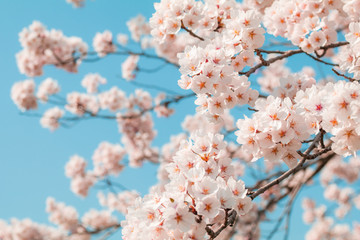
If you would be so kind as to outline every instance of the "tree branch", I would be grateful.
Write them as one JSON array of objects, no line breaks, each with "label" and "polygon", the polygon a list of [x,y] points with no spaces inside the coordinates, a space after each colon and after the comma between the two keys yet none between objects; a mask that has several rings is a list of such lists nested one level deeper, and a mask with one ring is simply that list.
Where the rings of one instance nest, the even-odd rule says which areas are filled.
[{"label": "tree branch", "polygon": [[185,26],[182,20],[181,21],[181,28],[185,30],[187,32],[192,36],[202,41],[204,41],[204,38],[201,37],[197,35],[193,32],[187,28]]},{"label": "tree branch", "polygon": [[251,198],[254,199],[258,196],[263,193],[270,188],[275,185],[277,185],[292,174],[296,173],[297,172],[302,169],[302,167],[305,162],[307,158],[306,157],[316,146],[317,144],[320,140],[322,136],[322,134],[320,131],[316,136],[314,140],[307,150],[305,151],[304,155],[305,155],[295,167],[289,170],[276,179],[262,187],[257,190],[257,191],[250,195]]},{"label": "tree branch", "polygon": [[[244,75],[248,77],[252,74],[258,69],[264,66],[268,66],[273,63],[280,60],[284,59],[297,54],[303,53],[305,52],[301,49],[298,49],[294,50],[290,50],[282,53],[280,52],[275,52],[280,54],[282,54],[281,55],[268,59],[270,60],[265,60],[251,68],[246,72],[241,72],[238,74]],[[326,50],[342,46],[349,44],[348,42],[340,42],[332,44],[331,44],[321,47],[320,49]],[[310,56],[317,59],[314,60],[319,61],[319,60],[322,61],[324,64],[325,62],[311,55]],[[258,50],[258,51],[262,52],[259,50]]]}]

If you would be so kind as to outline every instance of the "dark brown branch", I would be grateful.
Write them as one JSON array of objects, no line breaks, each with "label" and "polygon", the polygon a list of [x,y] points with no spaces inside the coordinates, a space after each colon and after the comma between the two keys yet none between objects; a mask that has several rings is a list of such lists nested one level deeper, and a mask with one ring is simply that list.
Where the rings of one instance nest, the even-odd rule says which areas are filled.
[{"label": "dark brown branch", "polygon": [[260,111],[259,110],[252,108],[248,107],[248,110],[256,112]]},{"label": "dark brown branch", "polygon": [[234,225],[237,215],[236,211],[235,210],[225,209],[225,215],[224,222],[219,229],[215,232],[211,229],[211,225],[207,225],[205,229],[210,237],[211,240],[215,239],[223,230],[229,226],[231,227]]},{"label": "dark brown branch", "polygon": [[[300,49],[295,49],[297,50],[290,50],[285,52],[281,55],[268,59],[270,60],[265,60],[260,63],[256,65],[246,72],[241,72],[238,74],[244,75],[248,77],[255,72],[256,72],[256,70],[264,66],[268,66],[273,63],[280,60],[284,59],[297,54],[304,53],[304,51]],[[330,44],[319,48],[325,50],[342,46],[349,44],[348,42],[339,42],[338,43]]]},{"label": "dark brown branch", "polygon": [[330,151],[331,151],[331,145],[330,145],[326,147],[322,150],[317,153],[309,155],[304,155],[306,154],[301,153],[301,151],[298,151],[299,155],[308,160],[312,160],[315,159],[321,155]]},{"label": "dark brown branch", "polygon": [[330,44],[320,47],[320,49],[325,50],[326,50],[339,47],[342,46],[348,45],[350,43],[345,41],[343,42],[339,42]]},{"label": "dark brown branch", "polygon": [[343,77],[351,82],[358,81],[357,79],[352,78],[340,73],[333,68],[332,71],[337,75]]},{"label": "dark brown branch", "polygon": [[320,59],[321,58],[319,58],[307,53],[305,53],[306,55],[310,57],[316,61],[320,62],[327,65],[334,66],[340,66],[337,64],[330,63]]},{"label": "dark brown branch", "polygon": [[270,59],[265,61],[265,63],[263,62],[260,63],[251,68],[249,71],[242,73],[239,74],[243,74],[248,77],[252,74],[258,69],[264,66],[268,66],[273,63],[280,60],[290,57],[290,56],[298,54],[304,52],[300,49],[296,50],[292,50],[288,51],[281,55]]},{"label": "dark brown branch", "polygon": [[259,49],[255,49],[256,52],[270,54],[283,54],[287,53],[285,51],[275,50],[269,50]]},{"label": "dark brown branch", "polygon": [[181,28],[185,30],[187,32],[192,36],[199,39],[199,40],[204,41],[205,39],[197,35],[193,32],[187,28],[185,26],[182,20],[181,21]]},{"label": "dark brown branch", "polygon": [[318,53],[317,51],[318,50],[314,51],[316,56],[319,58],[322,58],[326,54],[328,49],[337,47],[342,46],[349,44],[348,42],[341,42],[337,43],[327,45],[331,47],[326,48],[324,47],[322,47],[318,48],[321,50],[323,50],[321,54]]},{"label": "dark brown branch", "polygon": [[[255,49],[255,51],[257,55],[258,56],[259,56],[261,63],[265,66],[269,66],[270,62],[269,64],[263,57],[260,50],[259,49]],[[280,53],[282,54],[286,53],[284,52]]]},{"label": "dark brown branch", "polygon": [[[263,193],[267,190],[273,186],[277,185],[285,179],[291,175],[297,172],[302,169],[304,162],[305,164],[306,158],[307,157],[303,157],[298,163],[295,167],[289,170],[276,179],[271,182],[260,188],[250,196],[253,200],[254,199],[258,196]],[[305,156],[309,155],[311,151],[315,148],[319,141],[322,136],[321,132],[319,132],[316,136],[314,140],[307,150],[306,150],[304,154]]]}]

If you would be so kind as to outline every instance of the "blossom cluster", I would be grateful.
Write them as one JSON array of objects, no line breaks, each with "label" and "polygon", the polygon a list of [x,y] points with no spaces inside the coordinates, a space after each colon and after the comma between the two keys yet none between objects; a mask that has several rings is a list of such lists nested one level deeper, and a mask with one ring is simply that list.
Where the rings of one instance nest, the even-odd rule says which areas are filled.
[{"label": "blossom cluster", "polygon": [[249,88],[250,84],[246,76],[239,76],[239,72],[243,70],[246,66],[252,66],[255,62],[254,49],[260,47],[264,41],[263,30],[260,26],[255,13],[250,11],[237,13],[235,10],[222,34],[215,34],[213,39],[206,40],[196,46],[190,46],[186,47],[184,53],[178,54],[180,67],[181,78],[178,82],[179,86],[184,89],[190,89],[196,93],[198,98],[195,102],[199,106],[198,111],[205,112],[209,118],[216,121],[225,109],[230,109],[237,105],[241,105],[248,104],[252,105],[258,96],[258,92]]},{"label": "blossom cluster", "polygon": [[296,93],[300,90],[304,90],[310,87],[316,83],[314,76],[314,69],[310,67],[305,67],[299,72],[295,73],[291,73],[289,68],[284,65],[286,61],[278,61],[271,65],[267,68],[262,71],[263,76],[258,78],[258,82],[261,87],[261,90],[264,92],[283,99],[287,97],[291,99],[295,99]]},{"label": "blossom cluster", "polygon": [[[77,72],[77,69],[81,61],[80,58],[86,56],[88,47],[87,44],[77,37],[65,37],[62,32],[57,30],[47,30],[40,22],[34,21],[28,28],[24,28],[20,34],[20,42],[23,48],[16,56],[17,62],[20,72],[30,77],[43,75],[43,66],[50,64],[66,70],[70,72]],[[76,59],[75,55],[81,56]]]},{"label": "blossom cluster", "polygon": [[324,195],[325,199],[338,203],[338,206],[335,210],[335,216],[340,219],[344,218],[352,209],[353,206],[360,210],[360,195],[356,192],[354,188],[350,186],[346,187],[336,184],[336,181],[342,180],[347,182],[349,184],[355,183],[359,178],[360,163],[358,157],[351,157],[348,161],[344,161],[341,157],[337,156],[330,162],[325,166],[320,176],[321,183],[324,188]]},{"label": "blossom cluster", "polygon": [[336,153],[343,156],[355,155],[356,151],[360,150],[360,130],[359,126],[360,120],[359,116],[360,110],[360,84],[356,82],[351,82],[339,81],[335,83],[328,83],[323,87],[316,85],[314,85],[304,91],[299,91],[295,97],[295,101],[298,109],[301,108],[303,117],[309,121],[316,128],[321,128],[334,136],[330,139],[333,141],[332,150]]},{"label": "blossom cluster", "polygon": [[166,94],[164,93],[160,93],[155,97],[154,101],[156,108],[155,106],[154,110],[157,114],[157,117],[168,117],[174,113],[176,111],[173,109],[168,107],[168,104],[162,104],[166,99]]},{"label": "blossom cluster", "polygon": [[83,235],[80,239],[83,240],[91,238],[91,233],[89,231],[101,230],[116,226],[118,225],[117,219],[111,215],[109,211],[104,210],[100,211],[92,209],[84,214],[80,222],[79,215],[75,208],[71,206],[67,206],[61,202],[57,202],[52,198],[47,198],[47,205],[46,210],[49,214],[49,221],[59,226],[61,229],[72,233],[74,239],[77,239],[76,236]]},{"label": "blossom cluster", "polygon": [[349,43],[350,44],[341,48],[340,47],[338,54],[333,58],[334,62],[338,63],[339,67],[342,71],[346,71],[350,73],[353,73],[353,77],[356,79],[360,79],[360,64],[359,60],[358,60],[360,56],[358,52],[359,52],[360,46],[360,22],[351,22],[349,25],[349,31],[345,36],[346,39]]},{"label": "blossom cluster", "polygon": [[238,143],[242,144],[242,148],[253,155],[254,159],[258,159],[263,157],[267,160],[277,160],[282,159],[289,167],[293,167],[297,163],[297,159],[300,157],[296,151],[300,149],[302,145],[302,141],[306,140],[310,135],[318,132],[320,128],[333,135],[331,139],[333,141],[332,148],[336,153],[345,156],[356,153],[360,148],[359,121],[359,99],[360,85],[357,83],[345,83],[343,80],[336,83],[327,83],[324,88],[317,85],[313,85],[305,90],[299,90],[292,101],[288,97],[283,100],[270,96],[266,100],[260,99],[255,103],[255,108],[257,112],[253,114],[252,118],[239,119],[236,126],[240,129],[236,133]]},{"label": "blossom cluster", "polygon": [[110,89],[110,90],[102,92],[98,96],[101,109],[108,109],[113,112],[115,112],[123,109],[127,107],[128,103],[128,101],[124,92],[115,86]]},{"label": "blossom cluster", "polygon": [[60,202],[56,202],[54,198],[49,197],[46,202],[46,210],[49,214],[49,221],[61,227],[62,229],[67,231],[76,232],[78,227],[79,227],[78,216],[79,218],[78,213],[75,208],[70,206],[66,206],[65,204]]},{"label": "blossom cluster", "polygon": [[40,118],[40,123],[42,126],[42,127],[50,129],[52,131],[56,130],[60,125],[59,120],[60,119],[63,117],[64,113],[65,112],[61,109],[57,107],[53,107],[45,111],[41,119]]},{"label": "blossom cluster", "polygon": [[294,1],[280,0],[276,0],[269,7],[265,9],[264,14],[263,23],[267,30],[267,32],[276,36],[281,36],[290,40],[295,45],[299,46],[304,52],[311,53],[319,49],[324,46],[335,42],[337,39],[336,27],[340,25],[341,21],[335,18],[339,15],[337,11],[331,11],[334,10],[340,10],[342,6],[341,1],[334,1],[324,0],[316,1],[298,0]]},{"label": "blossom cluster", "polygon": [[69,178],[71,178],[71,190],[76,194],[84,197],[87,196],[90,187],[94,185],[96,181],[96,178],[94,174],[90,172],[86,171],[86,167],[87,163],[86,163],[85,159],[77,155],[73,155],[68,162],[65,167],[65,175]]},{"label": "blossom cluster", "polygon": [[147,35],[150,33],[150,26],[148,22],[147,24],[145,17],[139,14],[138,16],[131,19],[126,23],[131,34],[132,39],[137,42],[139,42],[142,36]]},{"label": "blossom cluster", "polygon": [[23,80],[25,81],[18,82],[14,84],[11,90],[11,97],[13,101],[18,107],[19,109],[23,111],[37,108],[37,100],[35,94],[35,82],[32,80]]},{"label": "blossom cluster", "polygon": [[49,197],[46,202],[46,210],[49,214],[49,221],[58,226],[58,228],[49,227],[35,223],[28,219],[20,220],[12,218],[9,224],[1,220],[0,221],[0,238],[3,240],[33,240],[37,239],[66,240],[90,240],[93,231],[101,231],[113,227],[118,227],[119,225],[116,218],[112,216],[109,211],[99,211],[93,209],[84,214],[80,221],[79,219],[79,215],[75,208],[71,206],[68,206],[61,202],[57,202],[54,198]]},{"label": "blossom cluster", "polygon": [[101,84],[106,84],[107,82],[107,80],[103,77],[97,73],[90,73],[92,74],[87,74],[83,79],[81,83],[81,84],[87,91],[87,93],[97,93],[98,91],[98,86]]},{"label": "blossom cluster", "polygon": [[137,64],[139,60],[139,56],[137,55],[130,55],[122,64],[121,66],[122,70],[122,77],[128,81],[132,80],[136,77],[135,72],[137,69]]},{"label": "blossom cluster", "polygon": [[101,211],[96,210],[92,209],[83,216],[82,221],[83,225],[94,230],[106,229],[118,225],[117,219],[115,217],[111,216],[110,212],[105,210]]},{"label": "blossom cluster", "polygon": [[4,240],[20,240],[41,239],[67,240],[65,239],[73,240],[87,240],[90,238],[83,238],[79,237],[76,233],[68,238],[65,232],[60,230],[53,227],[49,227],[44,225],[37,224],[29,219],[17,220],[19,219],[11,219],[9,224],[2,220],[0,220],[0,238]]},{"label": "blossom cluster", "polygon": [[97,180],[102,179],[109,175],[117,175],[124,169],[124,165],[120,163],[123,159],[125,154],[125,150],[118,144],[111,144],[107,142],[102,142],[94,152],[92,158],[94,167],[92,171],[86,171],[86,163],[85,159],[77,155],[72,156],[69,161],[66,165],[65,170],[65,175],[71,179],[71,188],[73,192],[83,197],[87,196],[89,188],[95,184]]},{"label": "blossom cluster", "polygon": [[206,224],[217,223],[226,217],[228,212],[233,209],[238,215],[242,216],[248,213],[252,206],[251,199],[246,196],[247,192],[243,181],[234,179],[233,174],[234,170],[231,163],[231,159],[226,157],[225,152],[226,143],[223,140],[223,136],[218,134],[207,134],[198,132],[188,141],[182,142],[180,149],[173,158],[173,162],[169,163],[166,168],[169,174],[169,183],[164,186],[165,191],[159,192],[155,187],[151,193],[142,199],[138,199],[133,207],[129,208],[126,221],[122,222],[123,229],[122,231],[124,239],[132,239],[149,238],[166,239],[170,237],[177,239],[186,239],[191,238],[200,239],[207,235],[205,229]]},{"label": "blossom cluster", "polygon": [[29,79],[18,82],[14,84],[11,90],[11,97],[13,101],[18,107],[22,111],[24,111],[32,109],[36,109],[38,105],[36,100],[40,99],[44,103],[48,101],[48,97],[57,93],[60,91],[60,87],[56,80],[50,78],[46,78],[39,86],[37,92],[35,96],[35,89],[36,85],[33,79]]},{"label": "blossom cluster", "polygon": [[77,92],[72,92],[67,95],[67,105],[65,105],[65,109],[70,112],[79,116],[83,116],[85,113],[89,113],[95,116],[98,112],[100,107],[98,102],[96,96],[91,95]]},{"label": "blossom cluster", "polygon": [[352,232],[348,224],[334,224],[334,219],[326,216],[326,212],[327,208],[323,205],[316,208],[316,204],[312,199],[305,198],[303,201],[304,214],[303,215],[304,222],[312,225],[310,229],[307,233],[305,237],[306,240],[318,240],[326,238],[337,240],[352,240],[357,239],[360,232],[360,223],[356,222],[353,223],[353,227]]},{"label": "blossom cluster", "polygon": [[123,135],[121,139],[122,143],[123,143],[129,157],[129,165],[133,167],[140,167],[145,160],[153,162],[158,162],[158,149],[151,147],[151,143],[156,135],[156,131],[153,129],[154,125],[151,115],[147,114],[139,115],[139,112],[135,111],[136,112],[129,112],[124,115],[120,113],[117,114],[117,121],[119,126],[119,130]]},{"label": "blossom cluster", "polygon": [[102,142],[94,152],[93,157],[92,155],[94,166],[94,174],[98,177],[103,177],[107,175],[117,175],[123,170],[124,166],[123,164],[120,164],[120,162],[124,157],[126,153],[124,149],[118,144],[112,144],[108,142]]},{"label": "blossom cluster", "polygon": [[37,94],[36,95],[41,101],[46,102],[48,101],[48,97],[51,95],[58,94],[56,93],[60,92],[60,87],[57,81],[51,78],[47,78],[39,85]]},{"label": "blossom cluster", "polygon": [[320,176],[320,180],[322,185],[325,186],[329,185],[335,178],[338,178],[344,180],[348,183],[353,183],[359,178],[360,168],[360,162],[358,157],[351,157],[346,163],[342,158],[338,156],[331,160],[332,161],[328,163],[322,172]]},{"label": "blossom cluster", "polygon": [[296,110],[289,97],[282,100],[283,99],[270,96],[266,99],[258,99],[255,104],[255,108],[257,112],[253,114],[252,118],[239,119],[236,126],[240,129],[235,133],[237,136],[237,142],[241,144],[244,151],[251,153],[253,155],[254,161],[264,156],[264,159],[271,161],[283,160],[289,167],[293,167],[296,165],[299,155],[296,151],[300,149],[303,140],[305,140],[313,133],[313,129],[306,127],[309,125],[301,115]]},{"label": "blossom cluster", "polygon": [[[98,93],[98,84],[106,84],[106,79],[97,74],[87,74],[82,81],[82,85],[86,88],[88,93],[72,92],[67,95],[65,110],[80,117],[87,116],[96,116],[100,110],[109,110],[117,114],[111,118],[117,119],[120,133],[123,133],[122,142],[125,146],[129,156],[130,166],[140,166],[145,159],[154,162],[158,162],[158,150],[150,146],[157,132],[153,130],[153,121],[150,114],[143,114],[153,108],[153,109],[164,116],[168,116],[175,111],[162,104],[166,97],[164,94],[160,94],[155,100],[156,106],[153,106],[153,100],[151,96],[148,92],[138,89],[134,93],[127,97],[125,93],[116,87],[114,87],[109,90]],[[16,105],[23,111],[37,108],[37,98],[35,95],[35,82],[32,80],[27,80],[13,84],[11,92],[11,96]],[[40,122],[44,128],[48,128],[53,131],[59,127],[62,117],[64,122],[68,119],[77,119],[75,118],[64,118],[65,111],[57,107],[53,107],[44,112]],[[48,78],[40,84],[37,96],[43,102],[47,102],[50,95],[57,93],[61,89],[55,80]],[[95,168],[99,176],[104,174],[120,172],[123,166],[111,161],[111,156],[107,162],[103,162]],[[86,184],[85,190],[93,184],[90,177],[82,178],[85,182],[79,181],[80,178],[73,181],[73,190],[81,195],[86,195],[86,191],[82,189],[79,185]],[[115,158],[123,158],[124,152],[121,148],[119,151],[120,156]],[[58,101],[51,101],[51,103],[58,103]],[[119,112],[126,109],[125,112]],[[108,150],[103,151],[108,152]]]},{"label": "blossom cluster", "polygon": [[115,52],[116,50],[116,46],[113,42],[113,37],[111,32],[107,30],[102,33],[97,33],[94,38],[93,41],[93,46],[99,57],[103,57],[109,53]]},{"label": "blossom cluster", "polygon": [[115,210],[123,214],[124,215],[126,215],[129,208],[129,207],[133,206],[133,205],[138,197],[140,197],[139,193],[133,190],[134,191],[124,191],[117,194],[112,193],[108,193],[106,197],[101,191],[98,195],[99,201],[102,206],[106,207],[110,210],[114,211]]},{"label": "blossom cluster", "polygon": [[258,98],[258,92],[255,90],[249,89],[250,83],[245,76],[238,76],[238,74],[226,59],[231,59],[231,57],[226,57],[225,52],[222,47],[217,47],[211,44],[207,44],[205,49],[198,47],[188,47],[185,49],[185,53],[179,55],[179,61],[181,66],[180,70],[182,74],[181,78],[178,83],[181,88],[193,90],[197,95],[197,99],[194,103],[200,106],[196,110],[205,114],[214,122],[221,118],[218,116],[223,113],[225,109],[230,109],[237,105],[252,104]]}]

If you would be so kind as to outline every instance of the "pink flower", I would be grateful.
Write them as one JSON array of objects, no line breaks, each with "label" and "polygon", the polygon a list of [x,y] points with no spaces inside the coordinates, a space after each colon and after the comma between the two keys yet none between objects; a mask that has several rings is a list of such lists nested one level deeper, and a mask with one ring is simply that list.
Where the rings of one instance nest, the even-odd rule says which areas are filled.
[{"label": "pink flower", "polygon": [[34,94],[35,90],[35,82],[32,80],[26,80],[24,81],[15,83],[12,87],[11,92],[11,98],[21,111],[23,111],[37,108],[37,103],[36,98]]},{"label": "pink flower", "polygon": [[235,209],[240,217],[248,213],[251,209],[253,205],[251,198],[246,196],[247,197],[241,198],[237,198],[237,203],[236,201]]},{"label": "pink flower", "polygon": [[121,69],[122,67],[122,77],[128,81],[133,80],[135,77],[135,72],[137,68],[137,64],[139,60],[139,56],[137,55],[130,55],[122,64]]},{"label": "pink flower", "polygon": [[55,107],[50,109],[49,109],[45,112],[40,120],[41,125],[45,128],[49,128],[52,131],[56,130],[59,126],[59,119],[61,119],[64,114],[64,111],[57,107]]},{"label": "pink flower", "polygon": [[97,33],[94,38],[93,41],[93,46],[96,52],[98,53],[99,57],[103,57],[108,54],[116,51],[116,46],[114,43],[113,45],[112,34],[110,31],[107,30],[102,33]]},{"label": "pink flower", "polygon": [[98,91],[98,86],[101,84],[106,84],[107,82],[107,80],[99,75],[100,74],[87,74],[83,79],[81,83],[81,84],[85,89],[86,87],[87,93],[97,93]]},{"label": "pink flower", "polygon": [[195,217],[189,210],[188,206],[184,205],[180,205],[175,208],[170,207],[166,208],[165,212],[164,213],[164,217],[165,221],[164,222],[164,226],[169,229],[178,229],[183,232],[187,232],[191,228],[194,223],[195,225]]},{"label": "pink flower", "polygon": [[45,102],[48,100],[48,96],[58,93],[60,91],[60,87],[58,83],[54,80],[51,78],[47,78],[39,85],[37,93],[37,97],[43,101]]},{"label": "pink flower", "polygon": [[203,198],[201,201],[199,201],[196,207],[197,212],[201,215],[209,219],[211,219],[215,217],[219,214],[221,204],[217,197],[213,195]]}]

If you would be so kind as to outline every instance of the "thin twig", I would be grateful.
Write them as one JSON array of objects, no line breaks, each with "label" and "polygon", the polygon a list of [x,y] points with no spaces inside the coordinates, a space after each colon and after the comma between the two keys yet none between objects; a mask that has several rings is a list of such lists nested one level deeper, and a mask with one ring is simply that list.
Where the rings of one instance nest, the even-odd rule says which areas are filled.
[{"label": "thin twig", "polygon": [[350,82],[359,81],[356,79],[352,78],[340,73],[333,68],[332,70],[336,75],[346,78],[344,79],[348,79]]},{"label": "thin twig", "polygon": [[[299,171],[302,167],[306,160],[306,159],[304,156],[297,165],[293,168],[289,170],[283,174],[278,178],[269,183],[264,186],[260,188],[250,196],[253,200],[254,199],[258,196],[263,193],[267,190],[273,186],[277,185],[292,174],[293,174]],[[306,156],[315,148],[321,137],[321,133],[318,133],[315,138],[311,145],[309,147],[305,152],[304,155]]]},{"label": "thin twig", "polygon": [[339,66],[339,64],[335,64],[327,62],[323,60],[322,60],[319,58],[307,53],[305,53],[306,55],[310,57],[316,61],[320,62],[327,65],[334,66]]},{"label": "thin twig", "polygon": [[[248,77],[255,72],[256,72],[256,70],[264,66],[268,66],[273,63],[280,60],[284,59],[297,54],[303,53],[305,52],[301,49],[297,49],[295,50],[291,50],[287,51],[280,55],[261,62],[248,70],[247,72],[239,72],[240,75],[244,75]],[[323,49],[325,50],[342,46],[349,44],[348,42],[337,42],[339,43],[330,44],[322,47],[319,49]]]},{"label": "thin twig", "polygon": [[182,20],[181,21],[181,28],[185,30],[187,32],[192,36],[199,39],[199,40],[204,41],[205,39],[197,35],[193,32],[187,28],[185,26]]}]

